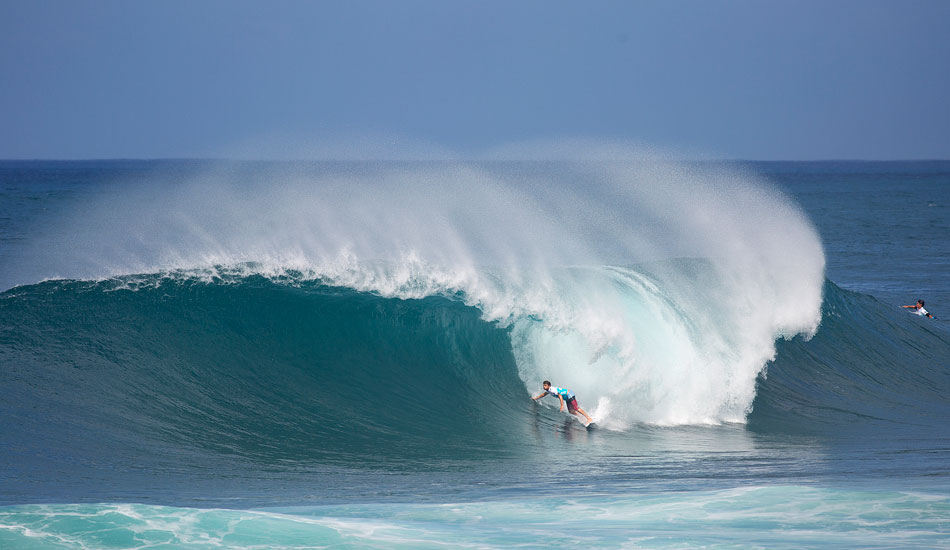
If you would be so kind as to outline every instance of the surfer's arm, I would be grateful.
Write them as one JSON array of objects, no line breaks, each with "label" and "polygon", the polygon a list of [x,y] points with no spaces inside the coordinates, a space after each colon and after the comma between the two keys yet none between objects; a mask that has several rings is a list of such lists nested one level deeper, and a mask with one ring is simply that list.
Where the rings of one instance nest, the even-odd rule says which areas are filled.
[{"label": "surfer's arm", "polygon": [[534,400],[537,400],[544,397],[546,394],[546,392],[543,392],[537,396],[531,398]]},{"label": "surfer's arm", "polygon": [[903,305],[902,308],[914,308],[917,306],[915,305]]},{"label": "surfer's arm", "polygon": [[558,396],[560,403],[559,411],[563,411],[564,407],[564,402],[563,395],[562,397],[559,393]]}]

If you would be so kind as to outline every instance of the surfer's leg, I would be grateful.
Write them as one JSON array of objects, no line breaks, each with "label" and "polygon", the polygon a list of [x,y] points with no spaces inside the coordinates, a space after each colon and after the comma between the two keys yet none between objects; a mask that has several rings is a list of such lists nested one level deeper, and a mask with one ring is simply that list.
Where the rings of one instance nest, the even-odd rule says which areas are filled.
[{"label": "surfer's leg", "polygon": [[577,402],[576,397],[568,402],[568,409],[570,413],[576,415],[579,411],[588,421],[588,423],[593,422],[593,419],[581,408]]},{"label": "surfer's leg", "polygon": [[576,399],[571,399],[566,402],[569,413],[573,415],[577,415]]}]

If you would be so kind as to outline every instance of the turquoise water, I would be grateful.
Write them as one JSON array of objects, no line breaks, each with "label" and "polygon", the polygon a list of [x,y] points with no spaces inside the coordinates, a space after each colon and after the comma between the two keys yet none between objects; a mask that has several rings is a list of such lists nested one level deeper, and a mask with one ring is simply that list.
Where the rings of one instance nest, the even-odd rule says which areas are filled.
[{"label": "turquoise water", "polygon": [[[554,163],[422,164],[126,162],[4,162],[0,172],[0,548],[535,548],[567,543],[582,548],[936,548],[950,545],[950,398],[950,330],[944,321],[950,276],[950,166],[945,163],[767,163],[728,167],[648,162],[646,168],[609,168]],[[544,377],[572,389],[599,425],[592,431],[546,402],[531,401]],[[924,298],[937,321],[918,317],[897,306]]]},{"label": "turquoise water", "polygon": [[673,548],[696,547],[735,548],[822,548],[945,547],[950,541],[946,518],[950,510],[950,497],[923,494],[876,491],[851,491],[789,486],[775,486],[617,498],[578,497],[438,504],[374,504],[252,511],[182,508],[130,504],[102,505],[17,506],[0,511],[0,540],[18,548],[179,548],[183,549],[252,548],[548,548],[554,543],[596,548]]}]

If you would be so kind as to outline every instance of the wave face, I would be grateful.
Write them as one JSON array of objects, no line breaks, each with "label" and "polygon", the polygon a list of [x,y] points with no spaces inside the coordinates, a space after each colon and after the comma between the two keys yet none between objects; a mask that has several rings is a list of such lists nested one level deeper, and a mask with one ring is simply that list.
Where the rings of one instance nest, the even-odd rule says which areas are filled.
[{"label": "wave face", "polygon": [[944,437],[950,404],[946,396],[950,386],[950,373],[945,366],[950,353],[950,338],[945,327],[885,304],[870,296],[845,290],[826,281],[821,329],[807,342],[799,338],[778,343],[777,358],[760,377],[753,411],[749,418],[749,428],[769,433],[773,431],[841,434],[871,430],[876,436],[894,431],[906,438]]},{"label": "wave face", "polygon": [[284,285],[253,276],[225,283],[163,277],[146,277],[98,282],[54,281],[8,291],[0,302],[2,318],[17,321],[3,330],[2,360],[13,369],[3,373],[4,407],[5,429],[24,432],[4,439],[63,449],[101,448],[104,440],[119,448],[146,453],[153,448],[163,455],[176,448],[265,460],[367,457],[394,458],[434,453],[426,444],[438,440],[442,453],[491,452],[484,442],[499,440],[505,432],[501,416],[526,407],[506,332],[481,320],[477,311],[448,299],[395,300],[319,284]]},{"label": "wave face", "polygon": [[147,185],[119,186],[78,209],[82,214],[45,233],[33,246],[48,251],[44,274],[74,279],[113,280],[144,272],[147,277],[226,278],[259,276],[349,289],[390,299],[448,298],[477,309],[481,319],[508,331],[522,397],[548,379],[574,390],[605,427],[623,430],[640,423],[668,425],[744,422],[753,403],[757,375],[774,356],[776,338],[813,334],[819,324],[824,258],[814,227],[787,198],[749,175],[711,166],[684,166],[640,154],[593,147],[573,160],[550,162],[300,165],[228,165],[199,176],[160,175]]}]

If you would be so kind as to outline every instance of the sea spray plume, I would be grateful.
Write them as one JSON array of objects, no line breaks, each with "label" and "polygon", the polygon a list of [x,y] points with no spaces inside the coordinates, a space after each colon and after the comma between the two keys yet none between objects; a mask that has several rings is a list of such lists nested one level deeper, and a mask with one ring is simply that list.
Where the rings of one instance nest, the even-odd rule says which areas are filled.
[{"label": "sea spray plume", "polygon": [[259,273],[290,283],[310,279],[393,297],[450,296],[480,309],[485,319],[508,326],[520,375],[531,392],[544,377],[575,390],[583,404],[605,425],[619,429],[637,422],[664,424],[742,422],[752,405],[756,378],[774,354],[775,338],[815,332],[819,321],[824,260],[818,236],[798,208],[778,192],[738,170],[707,164],[684,164],[620,148],[591,146],[559,161],[224,164],[199,176],[135,186],[100,200],[69,224],[56,244],[62,260],[50,272],[70,277],[107,277],[138,272],[205,273],[216,281],[235,273]]},{"label": "sea spray plume", "polygon": [[[624,424],[635,420],[667,424],[744,420],[754,398],[755,376],[774,355],[774,338],[813,333],[819,322],[824,259],[816,234],[800,212],[779,194],[741,174],[715,167],[685,167],[665,163],[627,164],[599,163],[610,200],[604,202],[639,218],[628,225],[637,228],[633,240],[645,238],[655,252],[666,252],[669,258],[692,257],[703,261],[661,261],[662,255],[647,259],[651,263],[631,269],[609,268],[600,281],[587,283],[585,287],[600,294],[593,301],[588,293],[573,325],[580,337],[542,338],[537,323],[519,323],[513,337],[520,366],[557,366],[557,379],[572,379],[578,393],[600,397],[596,415]],[[577,365],[592,364],[578,377]],[[628,249],[638,250],[636,241]]]}]

